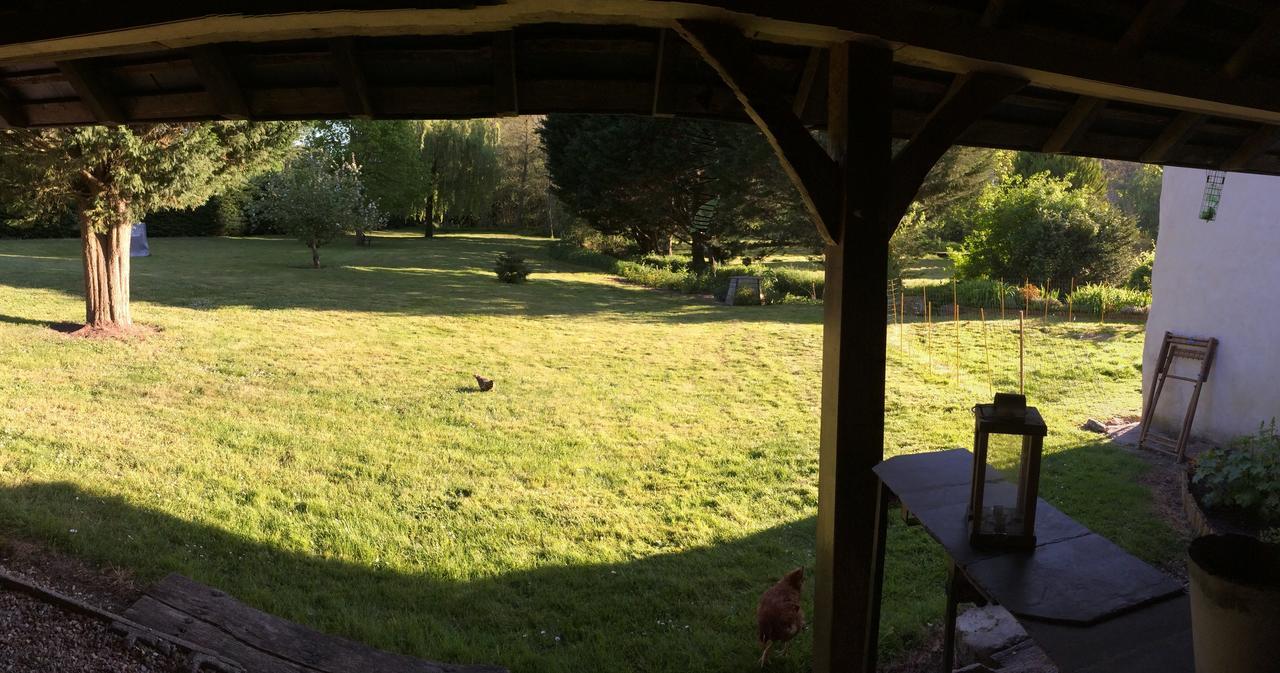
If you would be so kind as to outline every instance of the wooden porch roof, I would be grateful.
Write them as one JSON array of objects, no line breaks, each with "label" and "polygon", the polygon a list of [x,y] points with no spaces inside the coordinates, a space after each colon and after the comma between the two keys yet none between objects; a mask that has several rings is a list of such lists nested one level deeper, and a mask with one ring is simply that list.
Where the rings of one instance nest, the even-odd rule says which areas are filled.
[{"label": "wooden porch roof", "polygon": [[506,2],[193,2],[113,6],[82,0],[62,0],[0,10],[0,119],[14,127],[167,120],[341,118],[451,118],[562,112],[658,114],[749,121],[734,94],[712,68],[671,27],[676,19],[708,19],[735,25],[745,33],[771,89],[789,93],[794,111],[812,128],[826,125],[827,45],[850,40],[885,42],[894,49],[892,133],[912,138],[960,74],[976,71],[1015,75],[1031,84],[1000,102],[958,138],[961,145],[1058,152],[1134,161],[1280,174],[1280,4],[1267,0],[905,0],[816,1],[510,0]]}]

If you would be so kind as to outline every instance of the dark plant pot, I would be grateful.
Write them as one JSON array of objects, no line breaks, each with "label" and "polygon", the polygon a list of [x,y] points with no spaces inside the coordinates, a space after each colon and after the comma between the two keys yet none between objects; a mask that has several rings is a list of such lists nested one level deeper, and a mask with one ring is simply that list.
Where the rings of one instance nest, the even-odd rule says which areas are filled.
[{"label": "dark plant pot", "polygon": [[1198,538],[1191,543],[1189,553],[1190,596],[1195,664],[1197,673],[1274,673],[1280,663],[1280,545],[1267,544],[1250,537],[1238,535],[1213,535]]}]

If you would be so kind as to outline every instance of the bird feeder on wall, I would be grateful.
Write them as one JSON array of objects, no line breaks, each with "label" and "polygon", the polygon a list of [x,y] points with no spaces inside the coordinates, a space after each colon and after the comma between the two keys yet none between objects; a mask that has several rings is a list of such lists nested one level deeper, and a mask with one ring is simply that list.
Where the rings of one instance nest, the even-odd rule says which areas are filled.
[{"label": "bird feeder on wall", "polygon": [[[1037,408],[1027,407],[1024,395],[997,393],[993,404],[978,404],[973,410],[975,417],[974,458],[970,506],[970,542],[975,547],[1017,549],[1033,549],[1036,541],[1034,528],[1043,443],[1047,428]],[[990,455],[1005,456],[1010,454],[1019,456],[1017,482],[1012,487],[1005,481],[986,482]]]}]

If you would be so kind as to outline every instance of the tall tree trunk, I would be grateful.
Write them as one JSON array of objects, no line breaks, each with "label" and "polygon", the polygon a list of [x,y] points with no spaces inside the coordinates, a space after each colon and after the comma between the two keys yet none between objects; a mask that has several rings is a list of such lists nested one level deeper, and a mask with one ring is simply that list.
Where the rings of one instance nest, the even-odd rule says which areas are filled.
[{"label": "tall tree trunk", "polygon": [[[705,234],[696,229],[692,231],[691,242],[691,270],[700,274],[707,270],[709,265],[708,260],[711,256],[711,252]],[[711,270],[714,270],[714,260],[711,263]]]},{"label": "tall tree trunk", "polygon": [[438,183],[438,163],[433,160],[430,172],[430,186],[428,190],[428,197],[426,207],[426,220],[424,230],[424,237],[430,238],[434,236],[435,226],[436,194],[436,187]]},{"label": "tall tree trunk", "polygon": [[82,210],[80,214],[86,309],[86,326],[97,329],[130,328],[132,324],[129,302],[130,258],[130,239],[131,229],[128,224],[110,224],[105,233],[98,233],[86,212]]},{"label": "tall tree trunk", "polygon": [[314,240],[307,242],[312,254],[312,268],[319,269],[320,265],[318,247],[318,243]]},{"label": "tall tree trunk", "polygon": [[519,183],[516,217],[516,227],[518,231],[523,229],[526,198],[526,191],[530,154],[530,145],[529,120],[526,118],[524,133],[523,152]]},{"label": "tall tree trunk", "polygon": [[435,226],[435,195],[434,190],[431,190],[428,195],[425,212],[424,237],[430,238],[433,237]]}]

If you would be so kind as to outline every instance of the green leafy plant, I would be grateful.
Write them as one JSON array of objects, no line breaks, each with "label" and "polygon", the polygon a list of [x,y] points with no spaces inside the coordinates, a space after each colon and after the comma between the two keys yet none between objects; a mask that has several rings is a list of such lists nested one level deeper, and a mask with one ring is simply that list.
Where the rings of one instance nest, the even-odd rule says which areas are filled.
[{"label": "green leafy plant", "polygon": [[1149,292],[1151,288],[1153,270],[1155,258],[1155,247],[1139,255],[1137,259],[1138,266],[1131,272],[1128,284],[1129,287],[1136,290]]},{"label": "green leafy plant", "polygon": [[1239,438],[1228,448],[1214,448],[1199,457],[1193,482],[1204,488],[1203,501],[1208,507],[1237,507],[1258,516],[1263,522],[1280,522],[1280,436],[1274,417],[1269,424],[1261,424],[1257,433]]},{"label": "green leafy plant", "polygon": [[499,280],[506,283],[523,283],[532,272],[524,257],[509,251],[498,254],[494,269]]}]

